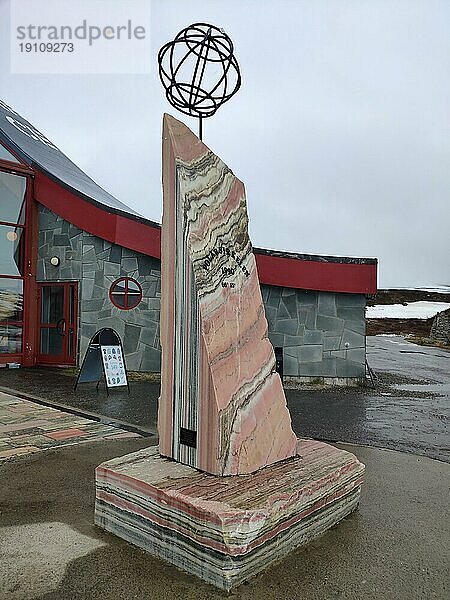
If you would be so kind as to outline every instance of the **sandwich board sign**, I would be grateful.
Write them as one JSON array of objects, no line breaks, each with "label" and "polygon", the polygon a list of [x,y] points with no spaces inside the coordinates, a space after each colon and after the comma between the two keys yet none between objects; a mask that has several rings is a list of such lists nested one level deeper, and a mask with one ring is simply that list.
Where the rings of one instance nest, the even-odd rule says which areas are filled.
[{"label": "sandwich board sign", "polygon": [[104,375],[107,393],[109,395],[109,388],[127,386],[129,393],[130,391],[124,354],[122,344],[119,335],[113,329],[105,328],[96,333],[91,339],[87,350],[75,384],[76,390],[78,383],[97,382],[97,390],[101,380],[103,374]]},{"label": "sandwich board sign", "polygon": [[106,381],[108,387],[115,387],[127,385],[127,378],[121,346],[117,345],[101,345],[100,347]]}]

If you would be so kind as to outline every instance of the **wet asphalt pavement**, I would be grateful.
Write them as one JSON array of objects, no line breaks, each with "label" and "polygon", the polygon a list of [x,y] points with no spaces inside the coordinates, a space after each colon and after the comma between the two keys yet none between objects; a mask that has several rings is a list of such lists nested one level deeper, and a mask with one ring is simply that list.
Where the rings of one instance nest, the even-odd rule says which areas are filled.
[{"label": "wet asphalt pavement", "polygon": [[[422,455],[450,462],[449,425],[450,417],[450,352],[434,347],[419,346],[406,341],[401,336],[375,336],[367,338],[369,363],[378,376],[376,389],[370,387],[285,390],[296,435],[331,441],[340,441],[386,448]],[[18,391],[27,396],[34,396],[64,408],[69,407],[107,422],[156,433],[157,407],[160,383],[146,380],[130,381],[131,395],[125,390],[112,389],[108,398],[103,387],[97,392],[94,384],[83,384],[74,392],[74,375],[59,369],[0,369],[0,389]]]},{"label": "wet asphalt pavement", "polygon": [[49,450],[0,464],[0,599],[8,600],[235,600],[448,600],[448,560],[449,544],[448,491],[449,465],[423,457],[371,448],[344,446],[366,464],[366,476],[359,508],[336,526],[241,586],[228,595],[158,559],[93,525],[94,497],[94,468],[104,460],[123,455],[154,443],[156,439],[104,441]]},{"label": "wet asphalt pavement", "polygon": [[449,424],[450,420],[450,352],[433,347],[417,346],[398,336],[373,336],[367,338],[367,356],[370,365],[378,377],[375,389],[368,387],[339,389],[335,388],[316,390],[286,390],[294,428],[297,434],[331,441],[343,441],[385,448],[422,455],[450,462]]}]

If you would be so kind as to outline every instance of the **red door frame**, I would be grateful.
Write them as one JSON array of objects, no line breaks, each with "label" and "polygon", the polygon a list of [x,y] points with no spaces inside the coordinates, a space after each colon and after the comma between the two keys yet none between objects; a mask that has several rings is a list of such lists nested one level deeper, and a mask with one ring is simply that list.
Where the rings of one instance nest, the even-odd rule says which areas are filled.
[{"label": "red door frame", "polygon": [[[11,362],[18,362],[26,366],[35,365],[36,321],[37,310],[36,301],[36,271],[38,227],[37,220],[37,209],[33,198],[34,194],[34,172],[24,164],[0,160],[0,171],[26,177],[25,206],[25,235],[23,272],[22,276],[8,276],[8,278],[23,280],[23,315],[21,323],[10,323],[22,326],[22,348],[21,353],[0,355],[0,364]],[[14,155],[16,155],[5,144],[1,144]]]},{"label": "red door frame", "polygon": [[[77,330],[78,308],[78,281],[54,281],[38,283],[38,336],[36,358],[36,364],[65,366],[76,365],[77,355]],[[63,321],[60,325],[41,322],[42,294],[42,288],[51,286],[63,287],[64,291],[63,304]],[[62,353],[58,355],[40,354],[40,335],[41,329],[61,329],[61,326],[63,331]],[[70,319],[70,288],[73,288],[73,304],[72,319]],[[72,341],[71,348],[69,347],[69,332],[72,331]]]},{"label": "red door frame", "polygon": [[39,330],[38,323],[39,308],[38,303],[38,291],[36,279],[38,244],[38,215],[37,204],[34,198],[34,175],[28,176],[28,180],[26,202],[26,230],[25,253],[24,290],[24,303],[23,307],[24,313],[23,330],[22,363],[25,366],[34,366],[36,363],[36,358],[39,340],[38,339]]}]

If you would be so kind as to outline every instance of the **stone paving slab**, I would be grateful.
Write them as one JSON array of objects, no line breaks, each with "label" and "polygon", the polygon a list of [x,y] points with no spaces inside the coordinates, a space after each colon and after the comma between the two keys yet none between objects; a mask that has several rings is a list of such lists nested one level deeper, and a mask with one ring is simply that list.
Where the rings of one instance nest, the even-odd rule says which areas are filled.
[{"label": "stone paving slab", "polygon": [[52,448],[107,439],[120,439],[141,437],[138,434],[76,416],[50,407],[41,406],[30,401],[21,399],[9,394],[0,392],[0,461],[10,459],[16,456],[32,453]]}]

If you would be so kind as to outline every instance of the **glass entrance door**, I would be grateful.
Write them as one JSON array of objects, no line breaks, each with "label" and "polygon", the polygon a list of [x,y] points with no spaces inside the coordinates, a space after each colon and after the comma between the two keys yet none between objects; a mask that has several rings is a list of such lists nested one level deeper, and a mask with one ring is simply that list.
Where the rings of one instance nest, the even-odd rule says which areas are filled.
[{"label": "glass entrance door", "polygon": [[39,348],[38,363],[62,365],[74,365],[76,361],[76,350],[77,286],[76,282],[62,282],[64,283],[40,284],[39,289],[40,315]]}]

